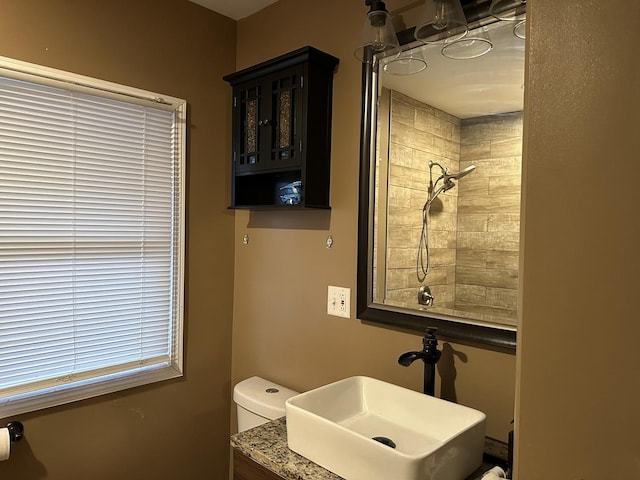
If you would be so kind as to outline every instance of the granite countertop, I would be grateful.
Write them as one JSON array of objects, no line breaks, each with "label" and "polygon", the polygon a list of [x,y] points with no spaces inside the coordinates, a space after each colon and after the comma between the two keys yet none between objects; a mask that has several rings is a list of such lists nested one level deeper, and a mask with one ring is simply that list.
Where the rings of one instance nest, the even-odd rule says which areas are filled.
[{"label": "granite countertop", "polygon": [[[342,478],[312,462],[292,451],[287,446],[287,438],[285,418],[284,417],[231,436],[231,447],[287,480],[343,480]],[[485,451],[490,450],[490,454],[495,457],[502,458],[502,444],[490,441],[485,446]],[[471,476],[467,480],[480,479],[481,475],[496,464],[486,462]]]}]

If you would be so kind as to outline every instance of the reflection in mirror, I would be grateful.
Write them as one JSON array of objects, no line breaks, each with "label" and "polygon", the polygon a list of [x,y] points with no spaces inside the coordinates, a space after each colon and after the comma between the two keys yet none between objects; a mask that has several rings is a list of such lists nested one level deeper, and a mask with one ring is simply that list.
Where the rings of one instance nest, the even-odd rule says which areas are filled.
[{"label": "reflection in mirror", "polygon": [[[383,58],[373,73],[376,110],[371,135],[375,135],[374,160],[370,159],[369,237],[367,310],[385,323],[393,324],[388,314],[396,311],[404,326],[449,325],[456,323],[485,327],[489,330],[511,332],[496,344],[515,344],[518,288],[520,187],[524,74],[524,40],[513,34],[515,22],[496,21],[472,28],[466,38],[451,46],[414,44],[388,65]],[[399,75],[397,65],[404,58],[425,60],[429,67],[413,75]]]}]

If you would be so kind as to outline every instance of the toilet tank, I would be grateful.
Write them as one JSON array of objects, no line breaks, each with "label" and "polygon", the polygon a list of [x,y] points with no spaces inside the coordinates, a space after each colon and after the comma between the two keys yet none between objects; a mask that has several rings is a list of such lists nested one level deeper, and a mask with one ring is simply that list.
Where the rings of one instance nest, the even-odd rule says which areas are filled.
[{"label": "toilet tank", "polygon": [[234,388],[233,399],[237,406],[238,428],[239,432],[252,428],[285,415],[285,401],[289,398],[299,393],[260,377],[254,376],[238,383]]}]

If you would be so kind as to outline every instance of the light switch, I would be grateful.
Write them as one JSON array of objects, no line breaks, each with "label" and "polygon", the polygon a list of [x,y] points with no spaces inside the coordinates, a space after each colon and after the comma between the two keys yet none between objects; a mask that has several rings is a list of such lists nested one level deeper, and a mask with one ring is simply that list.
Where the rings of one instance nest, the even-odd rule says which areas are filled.
[{"label": "light switch", "polygon": [[332,286],[328,286],[327,314],[346,318],[350,318],[350,288]]}]

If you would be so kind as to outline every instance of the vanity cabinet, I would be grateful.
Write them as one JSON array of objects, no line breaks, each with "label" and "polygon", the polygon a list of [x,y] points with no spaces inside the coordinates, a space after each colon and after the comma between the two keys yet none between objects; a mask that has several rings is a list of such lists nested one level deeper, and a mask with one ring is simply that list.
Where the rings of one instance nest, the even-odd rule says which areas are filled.
[{"label": "vanity cabinet", "polygon": [[230,209],[280,209],[329,208],[331,125],[333,73],[338,63],[337,58],[308,46],[254,66],[223,77],[232,87],[232,176]]},{"label": "vanity cabinet", "polygon": [[233,451],[233,480],[284,480],[282,477],[261,465],[234,448]]}]

